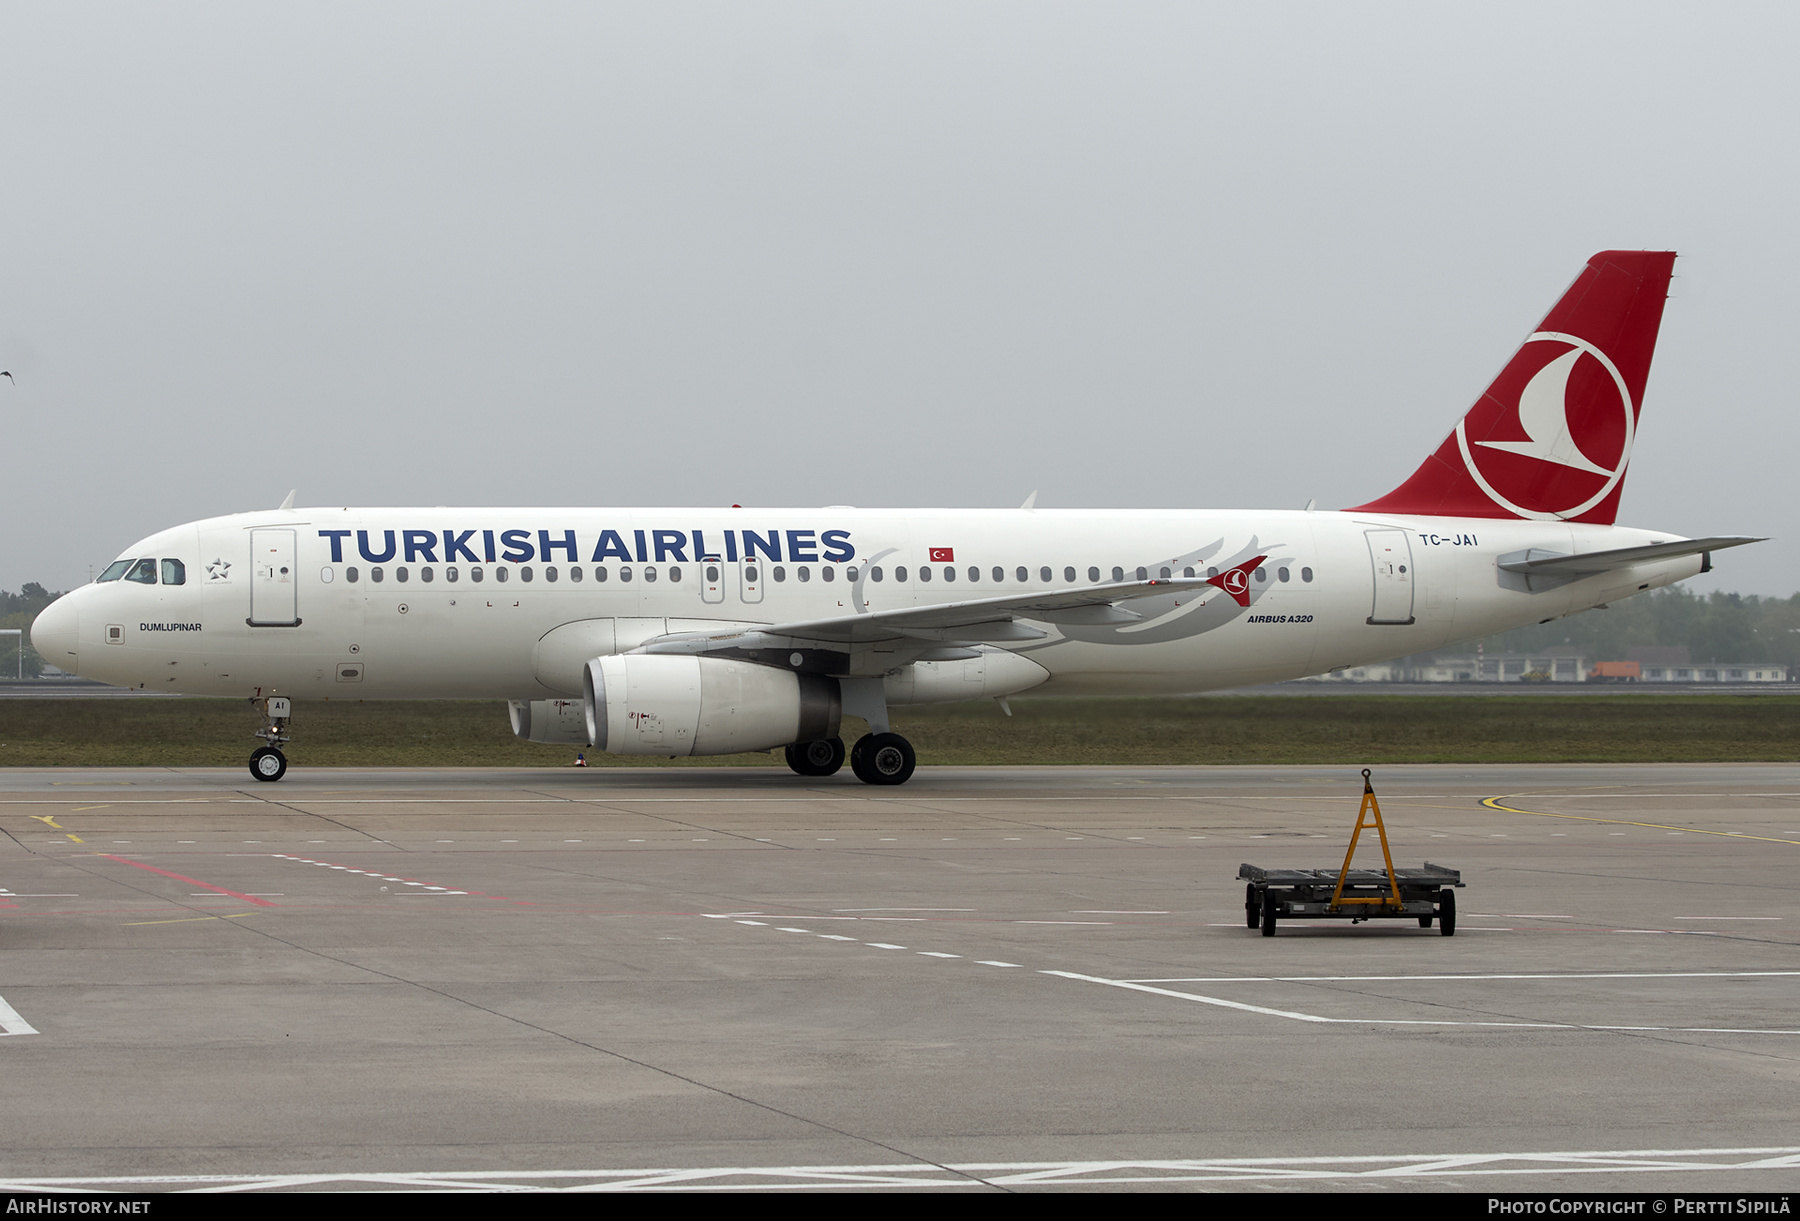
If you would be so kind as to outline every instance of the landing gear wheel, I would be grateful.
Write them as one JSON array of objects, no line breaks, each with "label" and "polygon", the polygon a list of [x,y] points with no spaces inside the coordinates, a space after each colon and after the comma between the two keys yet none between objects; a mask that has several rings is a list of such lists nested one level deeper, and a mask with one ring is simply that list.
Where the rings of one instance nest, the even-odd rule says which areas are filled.
[{"label": "landing gear wheel", "polygon": [[279,781],[284,776],[287,769],[287,761],[283,752],[276,748],[264,746],[254,751],[250,757],[249,764],[250,774],[258,781],[270,782]]},{"label": "landing gear wheel", "polygon": [[852,769],[857,778],[870,785],[898,785],[904,783],[913,773],[916,763],[914,750],[905,738],[892,733],[866,735],[855,744],[850,755]]},{"label": "landing gear wheel", "polygon": [[1261,934],[1265,937],[1274,937],[1276,928],[1278,915],[1278,900],[1273,892],[1265,891],[1263,901],[1261,916]]},{"label": "landing gear wheel", "polygon": [[1440,889],[1438,916],[1441,935],[1448,937],[1454,935],[1456,920],[1456,903],[1453,889]]},{"label": "landing gear wheel", "polygon": [[1255,885],[1249,883],[1246,888],[1245,906],[1247,927],[1254,930],[1259,926],[1260,918],[1260,908]]},{"label": "landing gear wheel", "polygon": [[833,737],[828,739],[792,744],[785,748],[786,761],[791,770],[802,776],[820,777],[833,775],[841,769],[846,757],[846,748],[841,738]]}]

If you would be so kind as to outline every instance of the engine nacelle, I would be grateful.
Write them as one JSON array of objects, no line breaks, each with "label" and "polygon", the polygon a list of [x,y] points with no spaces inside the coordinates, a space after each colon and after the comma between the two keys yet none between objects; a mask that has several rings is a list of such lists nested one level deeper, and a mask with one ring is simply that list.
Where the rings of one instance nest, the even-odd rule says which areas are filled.
[{"label": "engine nacelle", "polygon": [[584,702],[580,700],[509,700],[508,704],[513,731],[516,736],[537,743],[554,744],[587,745],[589,741]]},{"label": "engine nacelle", "polygon": [[657,654],[600,656],[588,662],[583,673],[586,729],[590,744],[609,753],[670,756],[709,755],[762,750],[837,736],[842,710],[837,680],[727,659]]}]

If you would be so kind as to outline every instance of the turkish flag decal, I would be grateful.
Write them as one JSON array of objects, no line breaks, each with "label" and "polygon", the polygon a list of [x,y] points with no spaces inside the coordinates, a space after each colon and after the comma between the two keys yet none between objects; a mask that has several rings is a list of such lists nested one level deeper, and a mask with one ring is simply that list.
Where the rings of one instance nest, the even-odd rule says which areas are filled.
[{"label": "turkish flag decal", "polygon": [[936,563],[954,563],[954,549],[949,547],[935,547],[929,549],[930,561]]}]

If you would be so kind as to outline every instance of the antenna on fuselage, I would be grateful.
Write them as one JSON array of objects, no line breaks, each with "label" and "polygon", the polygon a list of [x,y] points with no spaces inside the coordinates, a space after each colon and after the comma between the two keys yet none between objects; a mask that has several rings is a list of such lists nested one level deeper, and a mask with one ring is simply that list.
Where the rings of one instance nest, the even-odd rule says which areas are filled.
[{"label": "antenna on fuselage", "polygon": [[283,501],[278,507],[278,511],[287,511],[293,509],[297,490],[292,488]]},{"label": "antenna on fuselage", "polygon": [[1028,496],[1021,506],[1021,510],[1033,510],[1039,491],[1034,489]]}]

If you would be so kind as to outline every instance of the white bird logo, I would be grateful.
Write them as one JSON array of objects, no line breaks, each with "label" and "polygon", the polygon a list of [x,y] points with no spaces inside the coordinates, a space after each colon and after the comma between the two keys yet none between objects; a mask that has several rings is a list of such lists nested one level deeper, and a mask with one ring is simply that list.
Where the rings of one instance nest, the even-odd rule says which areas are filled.
[{"label": "white bird logo", "polygon": [[1525,441],[1477,441],[1477,445],[1604,476],[1613,475],[1613,470],[1595,463],[1582,452],[1570,432],[1567,411],[1567,384],[1574,367],[1584,353],[1582,348],[1573,348],[1539,370],[1521,392],[1518,402],[1518,419],[1529,439]]}]

